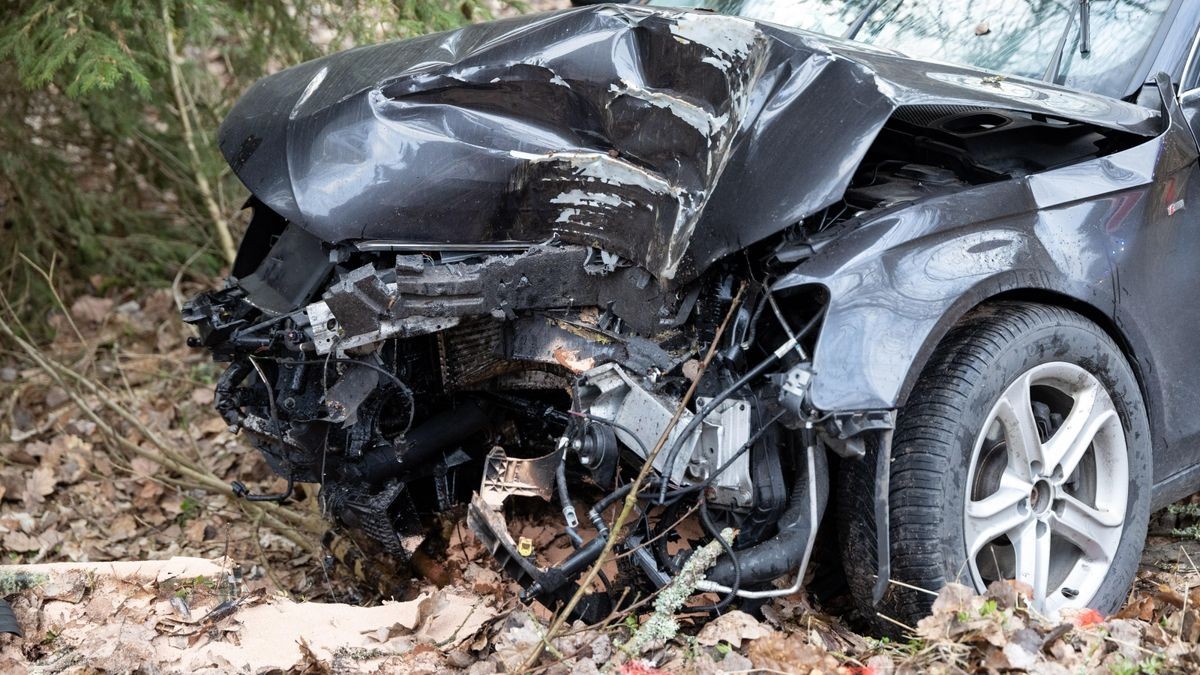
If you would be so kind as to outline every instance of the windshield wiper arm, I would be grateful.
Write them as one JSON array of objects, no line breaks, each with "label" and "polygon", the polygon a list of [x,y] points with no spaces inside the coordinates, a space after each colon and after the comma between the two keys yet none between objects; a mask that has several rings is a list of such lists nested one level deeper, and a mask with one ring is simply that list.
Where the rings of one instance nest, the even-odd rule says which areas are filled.
[{"label": "windshield wiper arm", "polygon": [[1080,35],[1079,50],[1080,54],[1085,56],[1090,54],[1091,48],[1090,42],[1091,38],[1090,33],[1090,0],[1079,0],[1080,20]]},{"label": "windshield wiper arm", "polygon": [[878,8],[883,0],[873,0],[854,20],[842,37],[848,40],[853,40],[865,24],[868,19]]},{"label": "windshield wiper arm", "polygon": [[[1075,21],[1075,14],[1068,12],[1067,20],[1066,24],[1061,33],[1050,63],[1048,65],[1041,80],[1054,83],[1057,77],[1065,52],[1067,40]],[[1080,0],[1081,3],[1086,0]]]}]

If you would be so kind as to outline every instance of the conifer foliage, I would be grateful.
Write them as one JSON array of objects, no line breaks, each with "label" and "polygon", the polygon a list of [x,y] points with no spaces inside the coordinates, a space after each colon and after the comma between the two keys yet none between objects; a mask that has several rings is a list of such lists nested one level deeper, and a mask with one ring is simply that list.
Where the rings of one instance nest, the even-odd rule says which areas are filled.
[{"label": "conifer foliage", "polygon": [[214,273],[224,264],[236,239],[244,191],[222,162],[214,134],[226,111],[249,84],[269,72],[346,47],[444,29],[491,16],[491,0],[6,0],[0,7],[0,286],[11,299],[33,304],[29,295],[38,287],[21,256],[44,265],[56,257],[59,270],[78,280],[92,279],[102,285],[169,281],[187,260],[197,272]]}]

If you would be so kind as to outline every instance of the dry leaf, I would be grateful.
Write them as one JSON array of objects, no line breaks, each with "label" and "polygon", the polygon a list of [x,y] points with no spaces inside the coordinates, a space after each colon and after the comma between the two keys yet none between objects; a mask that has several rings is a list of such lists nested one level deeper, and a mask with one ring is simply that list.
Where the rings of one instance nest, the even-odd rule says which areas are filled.
[{"label": "dry leaf", "polygon": [[26,495],[32,498],[35,503],[42,503],[45,497],[50,495],[54,492],[56,484],[55,468],[51,466],[40,466],[31,472],[26,482]]},{"label": "dry leaf", "polygon": [[743,640],[754,640],[768,636],[773,632],[752,616],[739,610],[733,610],[722,615],[705,625],[696,638],[700,645],[714,646],[723,641],[739,649]]},{"label": "dry leaf", "polygon": [[109,528],[108,534],[113,541],[122,541],[131,538],[137,534],[138,528],[136,520],[130,514],[121,514],[115,518]]},{"label": "dry leaf", "polygon": [[111,299],[89,296],[81,296],[75,300],[70,309],[72,317],[78,321],[96,324],[102,323],[111,313],[115,302]]},{"label": "dry leaf", "polygon": [[455,593],[446,588],[422,601],[420,607],[422,622],[416,633],[418,641],[434,643],[439,645],[452,646],[473,637],[480,627],[496,615],[496,610],[479,597]]},{"label": "dry leaf", "polygon": [[41,550],[41,542],[35,537],[19,531],[15,531],[4,534],[3,543],[3,547],[6,551],[13,552],[35,552]]},{"label": "dry leaf", "polygon": [[189,520],[183,529],[184,535],[188,541],[195,543],[200,543],[206,540],[206,533],[207,525],[201,518],[194,518]]},{"label": "dry leaf", "polygon": [[786,636],[780,633],[774,633],[766,637],[750,642],[748,656],[756,668],[783,673],[810,673],[817,671],[824,673],[834,673],[840,664],[836,658],[827,653],[823,647],[810,644],[801,636],[795,634]]}]

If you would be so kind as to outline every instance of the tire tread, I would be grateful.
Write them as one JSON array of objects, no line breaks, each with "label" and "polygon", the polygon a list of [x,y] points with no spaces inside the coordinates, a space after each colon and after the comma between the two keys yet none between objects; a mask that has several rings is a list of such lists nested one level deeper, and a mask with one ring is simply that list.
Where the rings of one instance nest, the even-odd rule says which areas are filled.
[{"label": "tire tread", "polygon": [[[941,546],[943,528],[942,513],[945,497],[940,483],[952,462],[958,461],[960,424],[970,396],[1002,352],[1020,336],[1045,326],[1069,326],[1088,330],[1120,352],[1107,334],[1079,313],[1058,306],[1000,301],[974,310],[955,326],[933,352],[899,417],[894,435],[890,485],[890,523],[892,578],[932,591],[959,579],[949,578],[943,565]],[[848,576],[847,581],[861,613],[880,633],[897,635],[896,626],[877,617],[876,612],[910,625],[929,612],[933,596],[893,585],[878,608],[869,605],[875,570],[875,526],[873,506],[874,461],[843,461],[839,514],[844,566]]]}]

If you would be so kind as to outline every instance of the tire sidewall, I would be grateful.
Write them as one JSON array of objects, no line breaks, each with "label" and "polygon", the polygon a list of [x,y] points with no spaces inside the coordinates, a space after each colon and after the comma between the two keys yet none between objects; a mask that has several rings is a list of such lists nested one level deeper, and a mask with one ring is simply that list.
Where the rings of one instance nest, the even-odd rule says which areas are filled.
[{"label": "tire sidewall", "polygon": [[957,446],[963,450],[947,468],[944,485],[943,536],[941,546],[946,580],[973,586],[967,561],[964,528],[964,510],[967,498],[968,476],[976,441],[984,423],[999,397],[1018,376],[1039,365],[1052,362],[1065,362],[1079,366],[1095,376],[1106,388],[1118,412],[1124,432],[1128,454],[1129,480],[1124,529],[1116,555],[1098,591],[1086,605],[1105,613],[1115,611],[1122,603],[1138,566],[1148,524],[1152,481],[1152,456],[1148,421],[1136,378],[1119,350],[1109,337],[1097,328],[1088,325],[1080,318],[1079,324],[1062,322],[1039,325],[1019,334],[1002,347],[967,398],[957,437]]}]

